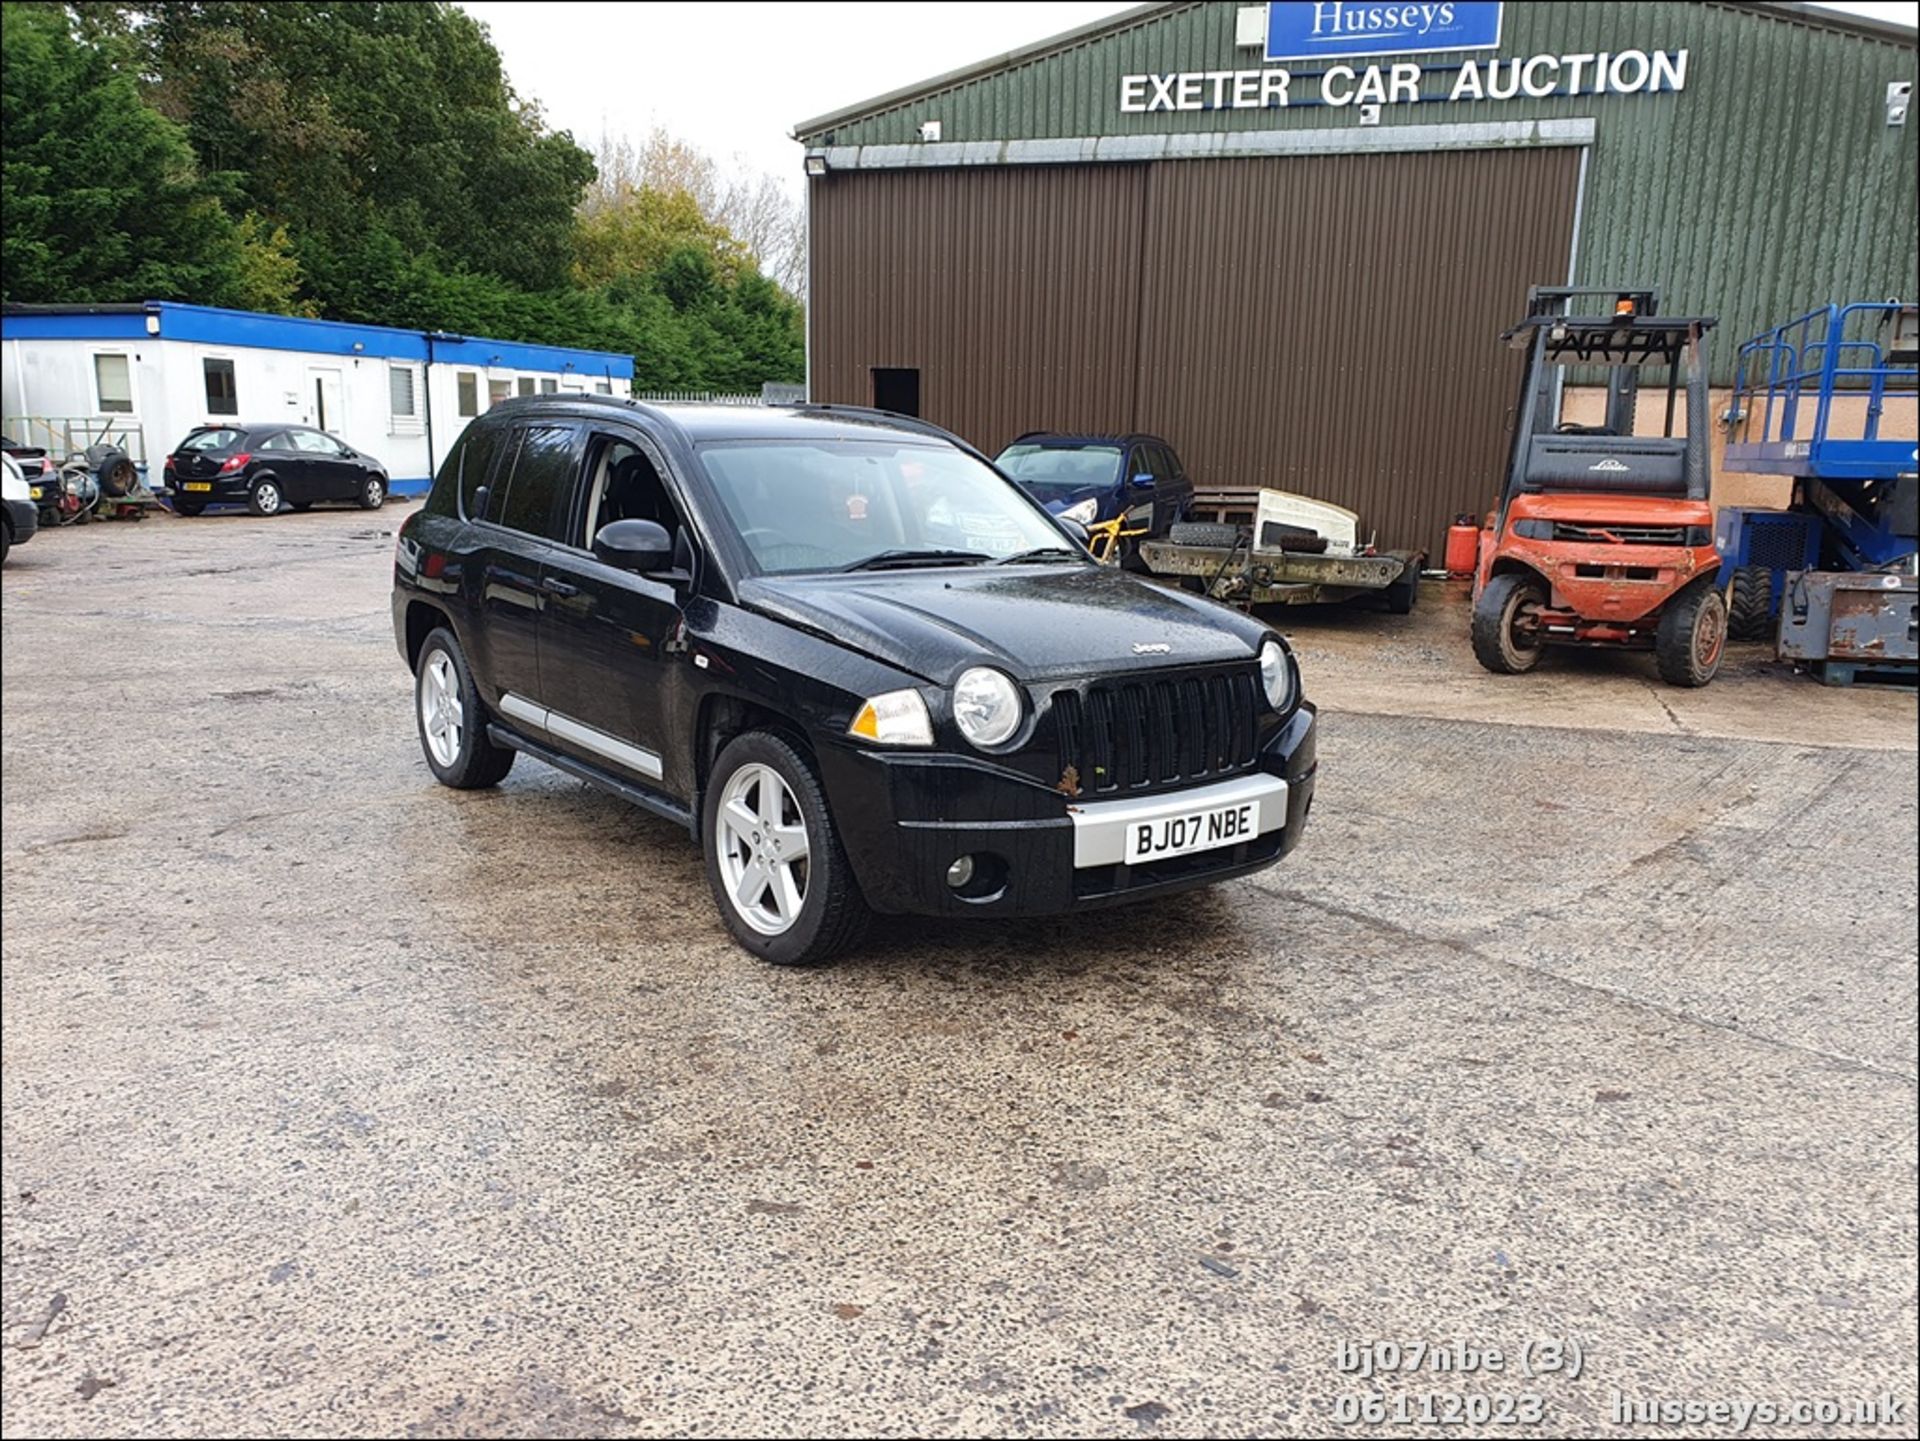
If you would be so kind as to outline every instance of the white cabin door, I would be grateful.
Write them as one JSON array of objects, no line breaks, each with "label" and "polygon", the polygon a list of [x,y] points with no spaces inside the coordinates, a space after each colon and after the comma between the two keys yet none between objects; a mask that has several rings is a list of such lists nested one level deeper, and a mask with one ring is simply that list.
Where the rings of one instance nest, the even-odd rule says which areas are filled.
[{"label": "white cabin door", "polygon": [[338,368],[310,367],[308,371],[308,392],[306,396],[307,423],[317,429],[338,434],[345,423],[342,374]]}]

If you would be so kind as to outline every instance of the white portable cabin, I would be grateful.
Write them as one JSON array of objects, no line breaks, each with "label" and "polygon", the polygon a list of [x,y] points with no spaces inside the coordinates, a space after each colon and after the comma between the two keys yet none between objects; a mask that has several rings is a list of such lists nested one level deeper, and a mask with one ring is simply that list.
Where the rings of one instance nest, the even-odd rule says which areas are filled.
[{"label": "white portable cabin", "polygon": [[0,420],[10,441],[45,448],[58,462],[103,439],[119,445],[140,465],[157,464],[194,427],[217,422],[296,423],[324,429],[387,465],[394,494],[422,492],[469,419],[510,396],[563,392],[630,395],[633,367],[630,355],[275,315],[161,301],[121,305],[7,306],[0,316]]}]

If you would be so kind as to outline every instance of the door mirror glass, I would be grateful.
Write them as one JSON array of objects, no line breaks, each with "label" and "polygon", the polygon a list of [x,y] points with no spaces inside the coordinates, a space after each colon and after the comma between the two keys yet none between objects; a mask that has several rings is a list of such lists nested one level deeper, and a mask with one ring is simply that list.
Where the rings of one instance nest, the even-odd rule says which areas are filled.
[{"label": "door mirror glass", "polygon": [[641,574],[663,571],[671,566],[673,555],[672,542],[664,527],[653,521],[641,519],[624,519],[611,522],[599,529],[592,542],[592,550],[597,559],[608,565]]},{"label": "door mirror glass", "polygon": [[1132,486],[1137,489],[1152,489],[1156,485],[1155,477],[1150,473],[1143,472],[1134,474],[1131,479]]}]

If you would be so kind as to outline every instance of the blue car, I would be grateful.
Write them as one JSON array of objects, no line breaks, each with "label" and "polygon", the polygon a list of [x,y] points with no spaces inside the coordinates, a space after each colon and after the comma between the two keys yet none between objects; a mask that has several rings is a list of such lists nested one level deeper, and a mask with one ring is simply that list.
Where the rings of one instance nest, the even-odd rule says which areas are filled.
[{"label": "blue car", "polygon": [[1157,437],[1143,434],[1069,434],[1033,431],[1014,440],[996,457],[997,466],[1050,511],[1087,527],[1092,554],[1102,562],[1138,568],[1137,547],[1140,540],[1164,538],[1171,526],[1182,519],[1193,495],[1193,486],[1172,446]]}]

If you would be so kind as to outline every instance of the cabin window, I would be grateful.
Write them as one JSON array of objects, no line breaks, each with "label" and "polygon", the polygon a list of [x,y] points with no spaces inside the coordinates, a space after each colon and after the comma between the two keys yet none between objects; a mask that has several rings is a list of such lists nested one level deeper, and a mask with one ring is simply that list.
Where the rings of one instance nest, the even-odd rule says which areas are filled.
[{"label": "cabin window", "polygon": [[203,369],[207,414],[219,416],[238,416],[238,410],[235,362],[230,359],[207,358],[203,360]]},{"label": "cabin window", "polygon": [[99,414],[131,414],[134,410],[129,357],[125,354],[99,353],[93,356]]}]

